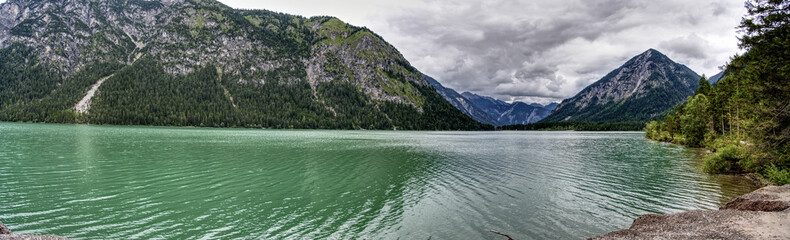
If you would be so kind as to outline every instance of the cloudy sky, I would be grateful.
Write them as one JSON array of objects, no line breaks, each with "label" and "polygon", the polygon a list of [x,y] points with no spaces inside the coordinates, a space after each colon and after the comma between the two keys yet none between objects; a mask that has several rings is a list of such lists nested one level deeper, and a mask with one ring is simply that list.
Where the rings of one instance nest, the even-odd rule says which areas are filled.
[{"label": "cloudy sky", "polygon": [[383,37],[401,51],[415,67],[438,80],[444,85],[462,92],[469,91],[510,101],[516,100],[545,103],[573,96],[586,86],[594,82],[632,57],[650,48],[654,48],[701,74],[712,75],[735,54],[739,52],[736,27],[744,13],[743,0],[461,0],[235,0],[219,0],[233,8],[264,9],[306,16],[331,15],[357,26],[366,26]]},{"label": "cloudy sky", "polygon": [[594,0],[405,0],[393,1],[371,0],[286,0],[267,1],[253,0],[220,0],[227,5],[238,8],[261,8],[306,16],[326,15],[335,16],[354,25],[365,26],[376,32],[401,51],[415,67],[440,81],[443,85],[461,91],[469,91],[510,101],[515,100],[544,103],[570,97],[622,64],[630,58],[650,48],[655,48],[681,64],[685,64],[700,74],[714,75],[735,53],[739,53],[736,27],[744,13],[743,0]]}]

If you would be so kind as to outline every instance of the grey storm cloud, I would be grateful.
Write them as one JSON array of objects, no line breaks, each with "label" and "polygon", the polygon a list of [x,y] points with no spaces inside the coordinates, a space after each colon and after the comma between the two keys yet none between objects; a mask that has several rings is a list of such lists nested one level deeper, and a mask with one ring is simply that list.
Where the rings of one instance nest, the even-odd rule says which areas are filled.
[{"label": "grey storm cloud", "polygon": [[[733,4],[724,2],[691,4],[687,1],[666,1],[662,2],[613,0],[603,1],[473,1],[462,3],[443,0],[432,0],[428,6],[451,6],[445,11],[436,11],[442,7],[410,9],[389,15],[387,21],[399,36],[411,36],[415,41],[403,41],[405,54],[418,67],[450,87],[496,97],[507,100],[518,100],[524,98],[541,98],[557,100],[571,96],[626,61],[630,57],[650,48],[658,48],[680,63],[694,65],[691,60],[707,60],[713,56],[708,65],[724,64],[728,56],[737,52],[737,45],[733,40],[731,47],[722,50],[709,45],[709,41],[695,33],[700,32],[712,40],[717,34],[734,39],[734,28],[740,16],[725,16],[726,7],[740,7],[741,3]],[[698,7],[706,7],[715,16],[700,14]],[[717,16],[735,18],[725,26]],[[438,58],[458,59],[454,61],[435,60]],[[421,52],[411,52],[411,45],[420,45],[413,47]],[[711,35],[709,27],[718,31]],[[706,65],[696,71],[706,71]]]},{"label": "grey storm cloud", "polygon": [[707,41],[694,34],[685,37],[681,37],[666,41],[661,42],[659,45],[662,48],[686,57],[698,59],[703,59],[707,57]]},{"label": "grey storm cloud", "polygon": [[560,100],[571,96],[636,55],[650,48],[656,48],[677,62],[685,64],[701,74],[711,75],[733,55],[738,52],[736,28],[744,11],[742,0],[665,0],[661,1],[645,0],[404,0],[396,1],[374,0],[342,0],[334,1],[312,0],[270,1],[238,0],[221,0],[231,6],[245,8],[262,8],[307,16],[331,15],[355,25],[367,26],[399,49],[412,65],[449,87],[495,97],[508,101],[517,100],[546,102]]}]

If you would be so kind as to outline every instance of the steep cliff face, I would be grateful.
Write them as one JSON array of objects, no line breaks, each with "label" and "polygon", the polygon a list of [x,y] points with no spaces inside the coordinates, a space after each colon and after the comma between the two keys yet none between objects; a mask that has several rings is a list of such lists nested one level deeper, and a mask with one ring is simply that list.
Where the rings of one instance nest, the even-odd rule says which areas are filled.
[{"label": "steep cliff face", "polygon": [[685,66],[674,62],[658,51],[651,49],[633,58],[598,81],[589,86],[574,97],[564,100],[543,122],[576,121],[611,122],[624,121],[641,121],[650,119],[667,111],[693,94],[698,86],[699,76],[691,70]]},{"label": "steep cliff face", "polygon": [[[10,120],[67,122],[76,120],[97,123],[175,125],[335,128],[416,129],[453,129],[483,127],[454,109],[435,92],[427,81],[396,49],[368,29],[352,26],[332,17],[307,18],[261,10],[235,10],[213,0],[164,0],[160,1],[126,0],[93,1],[89,0],[9,0],[0,7],[0,68],[11,73],[0,79],[0,120]],[[89,95],[88,106],[76,106]]]}]

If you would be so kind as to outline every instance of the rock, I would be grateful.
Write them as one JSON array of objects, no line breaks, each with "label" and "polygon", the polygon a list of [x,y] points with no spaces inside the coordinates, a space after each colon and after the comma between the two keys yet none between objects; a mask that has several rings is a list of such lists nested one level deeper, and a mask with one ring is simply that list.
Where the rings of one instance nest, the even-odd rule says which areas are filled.
[{"label": "rock", "polygon": [[11,232],[9,228],[5,226],[1,221],[0,224],[0,240],[70,240],[67,238],[51,235],[25,235],[15,234]]},{"label": "rock", "polygon": [[1,221],[0,224],[0,234],[12,234],[12,233]]},{"label": "rock", "polygon": [[661,215],[653,214],[643,215],[635,220],[629,229],[611,232],[591,239],[790,239],[790,184],[782,187],[765,187],[739,197],[717,210],[694,210],[681,213]]},{"label": "rock", "polygon": [[8,234],[2,234],[4,235],[0,235],[0,240],[69,240],[68,238],[58,237],[60,236],[48,235],[28,235]]},{"label": "rock", "polygon": [[720,208],[721,210],[728,209],[746,211],[763,211],[772,212],[783,211],[790,208],[790,185],[786,185],[781,187],[773,186],[765,187],[739,197]]}]

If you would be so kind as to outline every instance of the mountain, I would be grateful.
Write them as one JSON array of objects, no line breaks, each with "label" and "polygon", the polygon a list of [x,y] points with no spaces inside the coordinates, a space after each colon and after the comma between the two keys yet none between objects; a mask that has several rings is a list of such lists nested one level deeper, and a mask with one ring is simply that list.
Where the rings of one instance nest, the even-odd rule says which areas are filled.
[{"label": "mountain", "polygon": [[645,121],[656,117],[666,112],[685,100],[695,92],[700,76],[685,66],[674,62],[663,54],[653,49],[651,49],[633,58],[598,81],[585,88],[574,97],[564,100],[551,115],[541,121],[544,122],[604,122]]},{"label": "mountain", "polygon": [[535,107],[547,109],[547,110],[552,111],[557,107],[559,103],[551,103],[547,105],[544,106],[544,105],[537,103],[531,103],[528,105]]},{"label": "mountain", "polygon": [[718,73],[717,74],[712,76],[709,79],[708,77],[708,82],[712,85],[716,85],[723,76],[724,72],[723,71]]},{"label": "mountain", "polygon": [[437,81],[429,76],[425,76],[428,81],[437,91],[442,97],[449,102],[455,107],[468,116],[482,123],[498,126],[499,122],[495,119],[488,115],[486,111],[480,108],[475,104],[471,102],[451,88],[447,88],[442,85]]},{"label": "mountain", "polygon": [[134,0],[7,0],[0,8],[0,121],[83,122],[99,124],[290,128],[379,129],[482,129],[487,128],[456,109],[439,95],[424,76],[412,66],[395,48],[368,29],[352,26],[332,17],[307,18],[263,10],[235,10],[214,0],[166,0],[156,1]]},{"label": "mountain", "polygon": [[552,111],[556,109],[558,107],[559,103],[551,103],[543,107],[544,108],[548,110]]},{"label": "mountain", "polygon": [[454,106],[465,114],[482,123],[498,126],[512,125],[533,123],[539,121],[549,115],[557,103],[554,103],[544,106],[536,103],[528,104],[521,102],[508,103],[491,97],[482,96],[468,92],[458,94],[454,89],[445,87],[436,80],[426,75],[428,81],[440,94],[443,97]]},{"label": "mountain", "polygon": [[552,111],[542,107],[537,107],[521,102],[508,103],[491,97],[482,96],[468,92],[461,93],[461,95],[478,107],[485,111],[491,118],[496,119],[497,123],[496,126],[527,124],[539,121],[549,115]]},{"label": "mountain", "polygon": [[552,111],[541,107],[535,107],[525,103],[521,102],[514,102],[509,109],[502,114],[498,119],[501,125],[522,125],[537,122],[548,116]]}]

